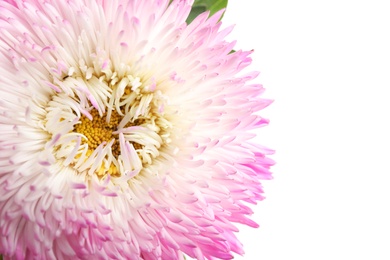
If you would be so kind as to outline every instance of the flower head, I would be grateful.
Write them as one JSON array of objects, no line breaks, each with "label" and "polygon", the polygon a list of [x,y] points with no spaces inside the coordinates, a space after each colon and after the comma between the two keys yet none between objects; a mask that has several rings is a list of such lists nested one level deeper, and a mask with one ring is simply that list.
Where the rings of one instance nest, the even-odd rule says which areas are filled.
[{"label": "flower head", "polygon": [[271,102],[260,98],[263,88],[251,82],[259,73],[243,71],[251,63],[250,52],[240,51],[230,53],[235,43],[224,40],[231,27],[221,31],[220,12],[208,19],[208,13],[201,14],[188,26],[185,21],[191,9],[192,1],[144,0],[30,0],[1,0],[0,8],[0,254],[18,259],[86,259],[92,257],[100,259],[181,259],[183,253],[198,259],[230,259],[233,252],[243,254],[242,247],[234,233],[239,230],[232,223],[241,223],[257,227],[248,217],[252,212],[248,204],[262,199],[260,180],[270,178],[269,167],[273,162],[265,157],[271,151],[253,142],[254,130],[268,122],[256,113]]}]

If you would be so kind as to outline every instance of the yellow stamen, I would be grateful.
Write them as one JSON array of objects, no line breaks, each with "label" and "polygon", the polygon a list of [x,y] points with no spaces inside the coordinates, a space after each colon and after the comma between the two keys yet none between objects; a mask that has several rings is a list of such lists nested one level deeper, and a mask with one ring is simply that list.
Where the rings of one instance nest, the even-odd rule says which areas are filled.
[{"label": "yellow stamen", "polygon": [[90,152],[94,151],[100,144],[104,142],[108,143],[113,139],[115,139],[114,143],[112,147],[112,152],[115,157],[118,157],[120,153],[119,143],[116,136],[113,135],[113,132],[117,130],[117,127],[122,117],[114,110],[111,115],[110,121],[107,124],[106,119],[106,113],[100,118],[98,111],[94,109],[91,112],[93,119],[92,121],[83,115],[80,119],[80,123],[75,125],[74,132],[82,134],[87,138],[87,140],[83,139],[83,143],[87,143]]}]

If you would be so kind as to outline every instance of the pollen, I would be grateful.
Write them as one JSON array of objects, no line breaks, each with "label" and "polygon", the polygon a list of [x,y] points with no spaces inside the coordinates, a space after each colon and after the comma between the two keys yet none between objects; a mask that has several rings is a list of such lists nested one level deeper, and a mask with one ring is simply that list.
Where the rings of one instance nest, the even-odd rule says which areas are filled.
[{"label": "pollen", "polygon": [[119,112],[113,110],[109,122],[106,122],[106,113],[100,116],[97,110],[93,109],[90,113],[91,113],[93,120],[91,120],[84,115],[80,118],[79,123],[74,126],[74,132],[84,135],[83,144],[88,144],[88,150],[92,152],[101,144],[110,142],[113,138],[115,140],[112,146],[112,152],[113,156],[118,157],[120,153],[119,140],[118,142],[117,136],[112,133],[117,130],[117,127],[123,117],[117,113]]}]

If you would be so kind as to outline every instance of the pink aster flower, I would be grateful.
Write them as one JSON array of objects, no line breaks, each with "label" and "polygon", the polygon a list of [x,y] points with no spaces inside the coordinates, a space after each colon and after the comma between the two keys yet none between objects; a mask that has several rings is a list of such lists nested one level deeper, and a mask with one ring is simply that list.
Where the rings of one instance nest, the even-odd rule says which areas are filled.
[{"label": "pink aster flower", "polygon": [[259,74],[245,69],[251,62],[250,52],[240,51],[230,54],[235,43],[224,40],[232,28],[221,30],[220,12],[208,19],[208,13],[201,14],[188,26],[185,21],[191,9],[192,1],[174,0],[170,5],[168,0],[1,0],[0,5],[0,255],[14,259],[183,259],[184,254],[197,259],[231,259],[234,253],[243,254],[242,246],[236,238],[236,223],[258,227],[248,216],[253,212],[249,206],[262,199],[261,179],[269,179],[271,160],[266,157],[271,151],[255,143],[253,130],[268,123],[257,113],[271,102],[260,97],[264,89],[251,81]]}]

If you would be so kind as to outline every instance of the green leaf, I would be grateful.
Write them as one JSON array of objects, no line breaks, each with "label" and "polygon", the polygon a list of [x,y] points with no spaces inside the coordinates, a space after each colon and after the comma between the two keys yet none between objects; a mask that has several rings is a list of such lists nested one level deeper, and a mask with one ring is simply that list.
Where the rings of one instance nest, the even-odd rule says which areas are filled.
[{"label": "green leaf", "polygon": [[189,15],[186,21],[187,23],[188,24],[189,24],[200,14],[208,10],[207,9],[205,6],[193,6]]},{"label": "green leaf", "polygon": [[220,10],[226,8],[228,3],[228,0],[195,0],[195,1],[192,8],[190,13],[186,21],[188,24],[192,22],[198,15],[208,10],[210,11],[210,16],[211,16]]}]

